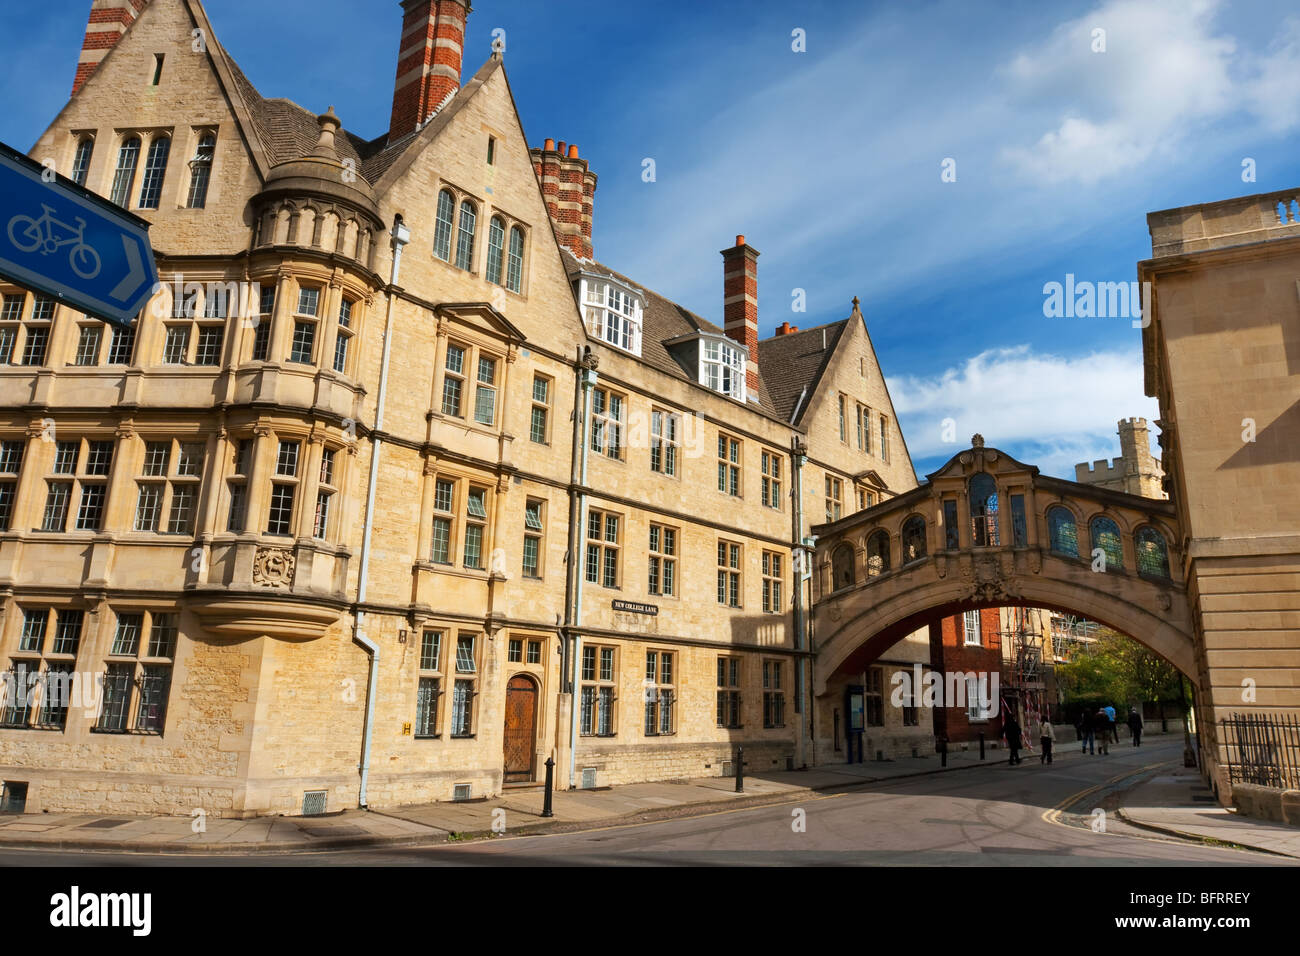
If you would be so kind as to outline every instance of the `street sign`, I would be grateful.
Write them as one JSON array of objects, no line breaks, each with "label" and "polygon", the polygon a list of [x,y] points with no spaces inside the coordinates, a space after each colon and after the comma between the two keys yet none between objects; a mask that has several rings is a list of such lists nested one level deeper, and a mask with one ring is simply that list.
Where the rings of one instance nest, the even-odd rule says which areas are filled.
[{"label": "street sign", "polygon": [[29,288],[44,292],[91,315],[127,327],[153,294],[158,277],[148,233],[149,223],[0,143],[0,275]]}]

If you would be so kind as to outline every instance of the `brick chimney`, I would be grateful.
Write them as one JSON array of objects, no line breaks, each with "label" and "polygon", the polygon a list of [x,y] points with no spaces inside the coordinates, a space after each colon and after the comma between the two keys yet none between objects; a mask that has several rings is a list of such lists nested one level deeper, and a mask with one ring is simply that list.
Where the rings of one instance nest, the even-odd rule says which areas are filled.
[{"label": "brick chimney", "polygon": [[76,94],[110,50],[126,32],[150,0],[92,0],[87,27],[73,83],[72,94]]},{"label": "brick chimney", "polygon": [[758,364],[757,265],[758,251],[746,244],[744,235],[738,235],[734,246],[720,251],[724,261],[724,332],[748,349],[747,378],[747,391],[756,395],[758,390]]},{"label": "brick chimney", "polygon": [[390,122],[389,139],[394,140],[412,132],[460,88],[465,28],[470,8],[468,0],[401,0],[404,12]]},{"label": "brick chimney", "polygon": [[594,259],[592,237],[594,197],[598,177],[589,168],[587,161],[580,158],[577,145],[547,138],[542,148],[530,148],[533,165],[542,186],[543,195],[558,241],[578,258]]}]

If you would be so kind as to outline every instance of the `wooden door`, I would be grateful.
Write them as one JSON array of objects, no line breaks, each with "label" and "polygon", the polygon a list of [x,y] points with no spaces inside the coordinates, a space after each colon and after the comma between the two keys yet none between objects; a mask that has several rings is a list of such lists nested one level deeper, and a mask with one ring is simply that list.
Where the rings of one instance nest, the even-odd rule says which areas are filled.
[{"label": "wooden door", "polygon": [[533,781],[534,777],[535,737],[535,727],[537,710],[537,686],[530,678],[520,675],[512,678],[508,683],[505,709],[504,752],[504,779],[505,783]]}]

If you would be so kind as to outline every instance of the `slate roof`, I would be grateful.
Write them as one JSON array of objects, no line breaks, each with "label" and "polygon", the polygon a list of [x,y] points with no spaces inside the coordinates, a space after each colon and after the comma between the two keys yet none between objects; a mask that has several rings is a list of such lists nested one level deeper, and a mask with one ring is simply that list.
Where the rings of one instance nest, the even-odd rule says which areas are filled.
[{"label": "slate roof", "polygon": [[[797,405],[801,420],[842,337],[851,319],[844,319],[824,325],[762,340],[759,344],[759,362],[775,409],[784,421],[790,422]],[[807,395],[801,405],[799,399],[807,387]],[[825,344],[823,348],[823,329]]]},{"label": "slate roof", "polygon": [[[303,157],[312,153],[321,135],[317,114],[288,99],[263,97],[227,52],[222,50],[239,93],[247,107],[254,133],[260,141],[271,165]],[[414,130],[390,143],[386,132],[371,140],[365,140],[342,128],[335,144],[341,159],[353,161],[362,177],[373,186],[419,137],[419,131]],[[500,61],[494,57],[488,61],[472,80],[461,87],[456,96],[439,111],[436,118],[445,120],[456,112]]]}]

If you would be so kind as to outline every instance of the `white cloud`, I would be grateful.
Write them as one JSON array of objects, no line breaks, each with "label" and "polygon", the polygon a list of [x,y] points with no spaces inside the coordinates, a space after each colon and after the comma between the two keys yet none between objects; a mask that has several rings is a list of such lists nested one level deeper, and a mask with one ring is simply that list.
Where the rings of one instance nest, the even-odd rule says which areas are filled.
[{"label": "white cloud", "polygon": [[[1235,88],[1232,74],[1237,43],[1233,37],[1216,32],[1214,20],[1221,7],[1217,0],[1111,0],[1077,19],[1060,24],[1042,46],[1017,54],[1003,71],[1013,98],[1059,111],[1054,127],[1044,132],[1032,146],[1007,146],[1002,156],[1026,174],[1046,183],[1077,181],[1087,184],[1139,166],[1155,155],[1172,152],[1201,124],[1242,105],[1244,91]],[[1095,30],[1104,30],[1105,52],[1094,51]]]},{"label": "white cloud", "polygon": [[1263,126],[1271,133],[1282,134],[1288,132],[1300,124],[1300,18],[1289,18],[1280,28],[1267,53],[1260,58],[1258,72],[1250,83],[1248,100],[1251,109],[1259,118]]},{"label": "white cloud", "polygon": [[[1097,352],[1072,358],[1034,352],[1028,344],[1015,347],[987,350],[935,376],[905,376],[887,381],[913,460],[945,459],[968,445],[973,433],[982,433],[986,442],[1047,473],[1073,479],[1075,463],[1119,456],[1117,422],[1136,415],[1152,422],[1158,415],[1157,402],[1142,395],[1142,359],[1139,352]],[[945,423],[950,418],[955,424],[955,442],[945,442]]]}]

